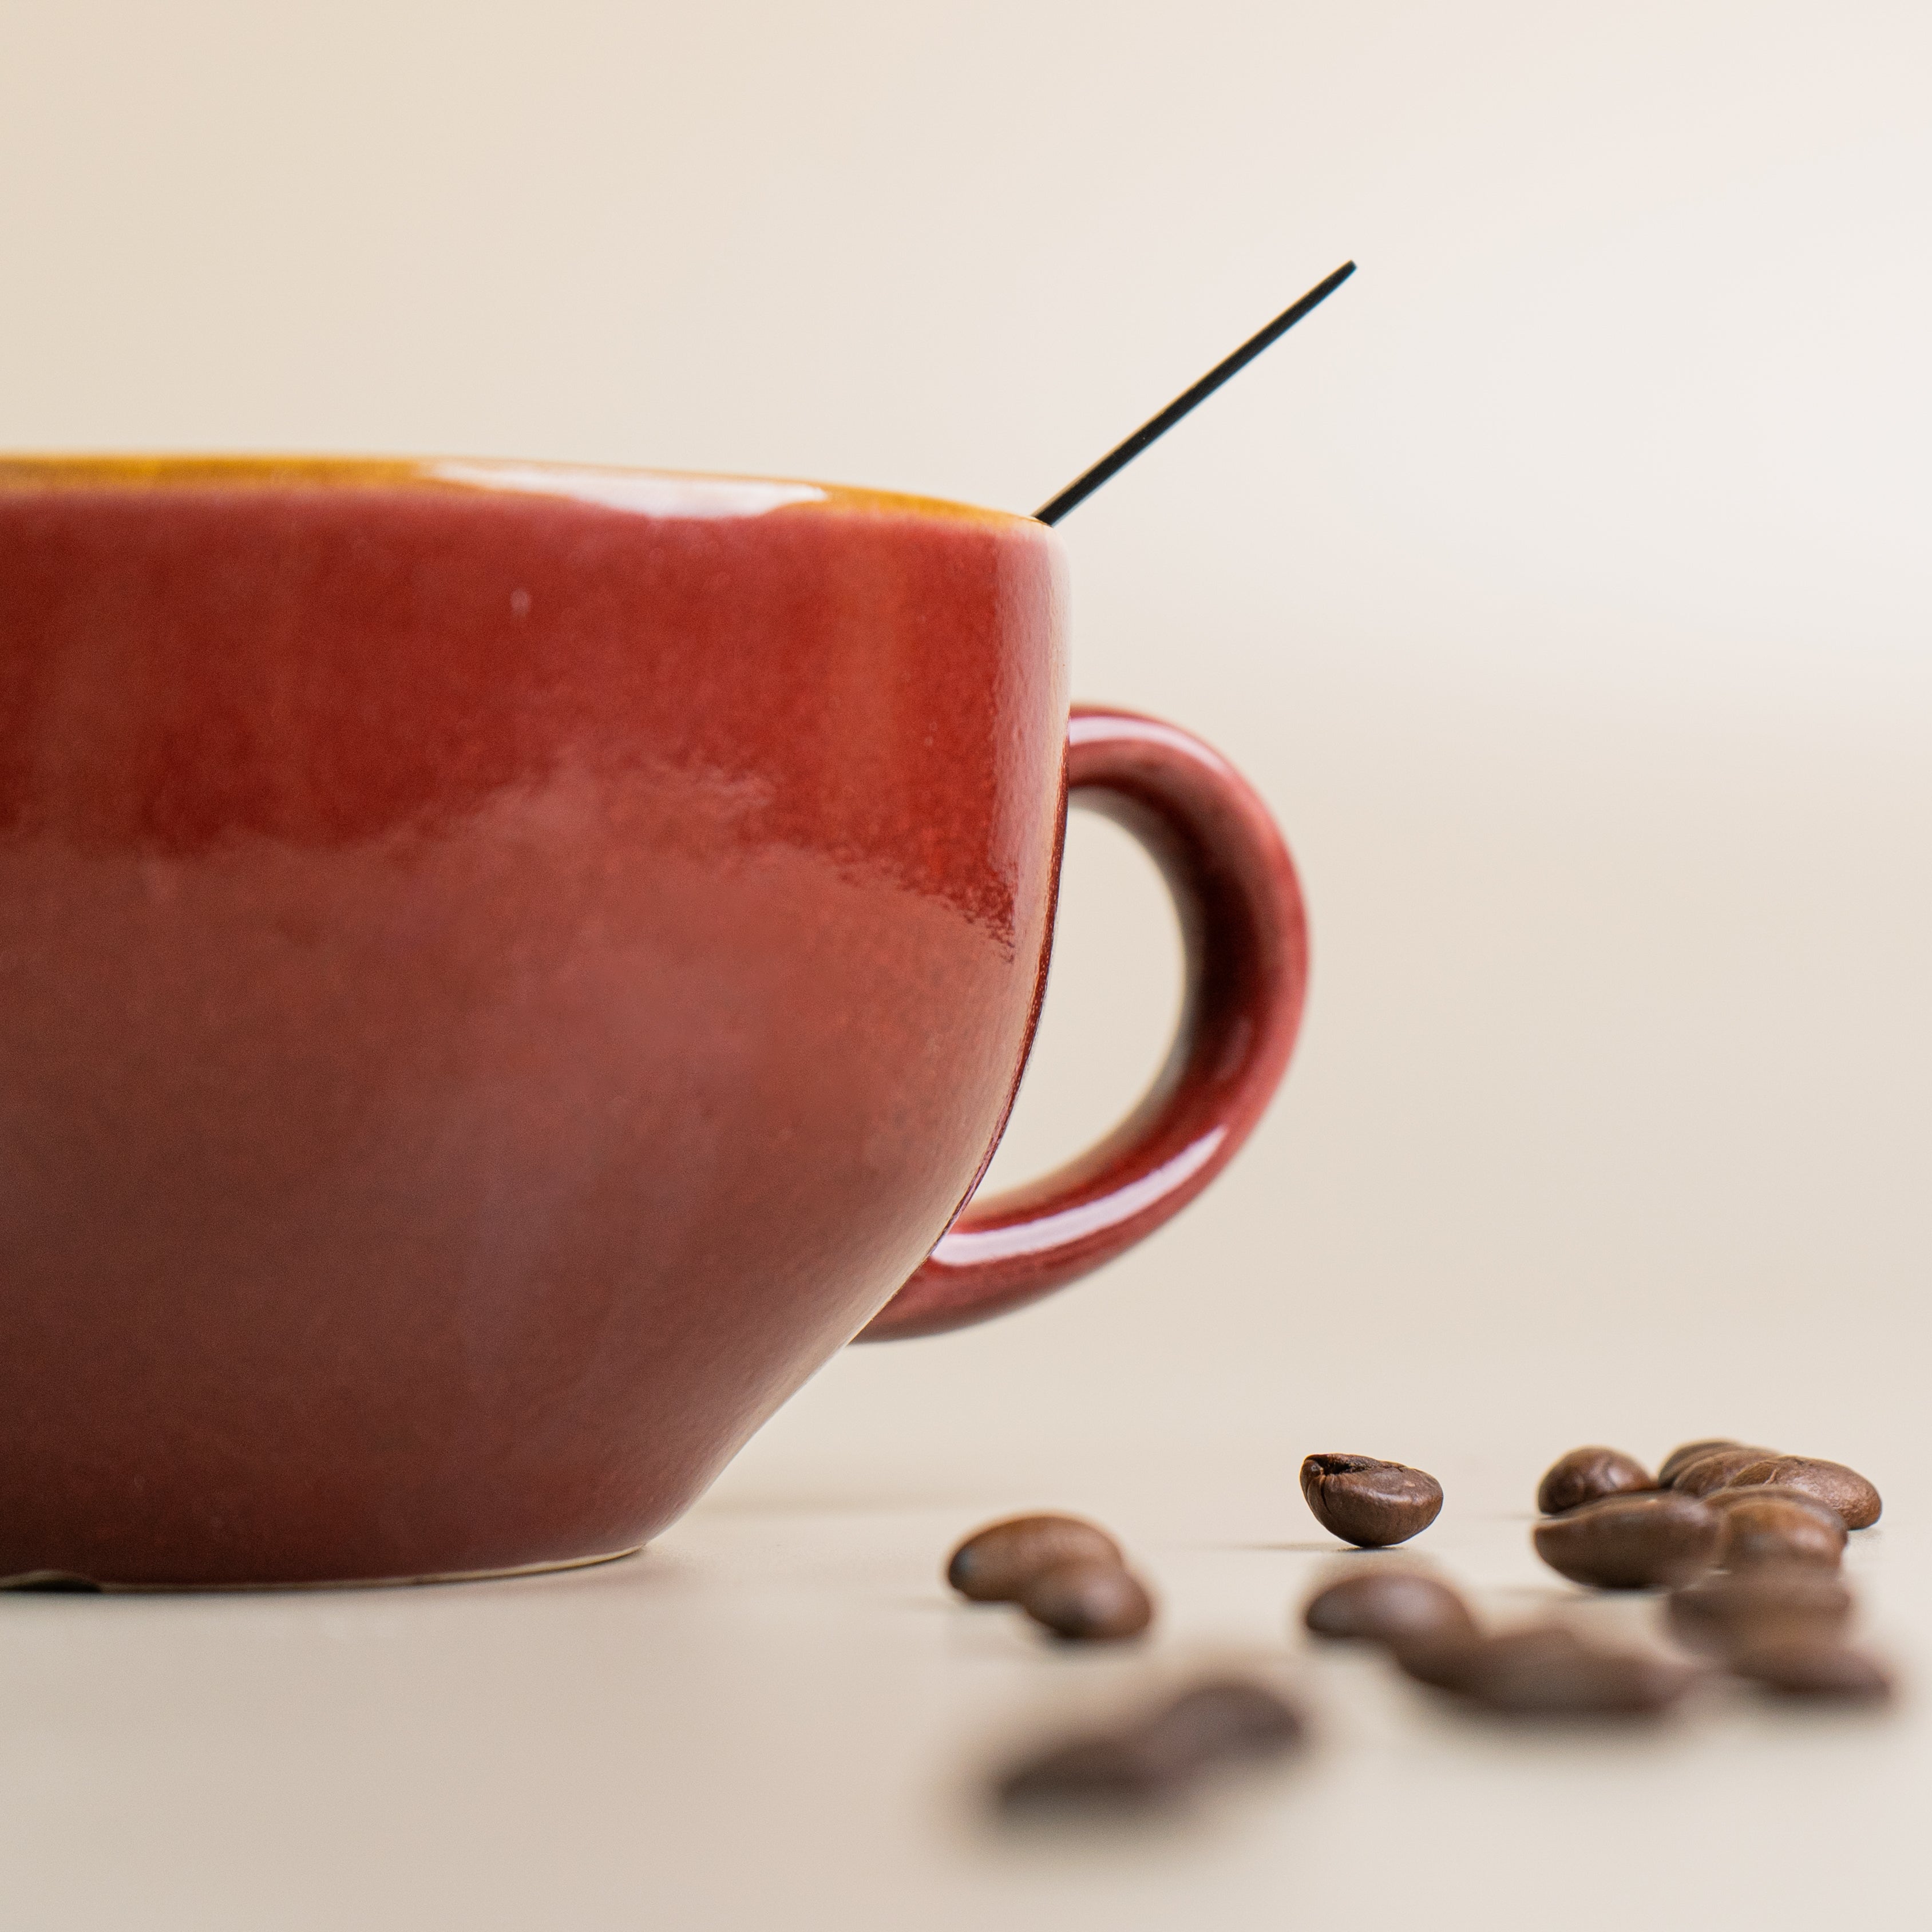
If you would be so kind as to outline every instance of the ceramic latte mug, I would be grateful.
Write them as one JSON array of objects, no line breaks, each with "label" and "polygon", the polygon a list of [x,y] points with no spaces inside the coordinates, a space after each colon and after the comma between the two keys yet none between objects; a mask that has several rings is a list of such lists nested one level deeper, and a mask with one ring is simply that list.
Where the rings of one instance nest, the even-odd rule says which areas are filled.
[{"label": "ceramic latte mug", "polygon": [[[169,460],[0,461],[0,1578],[74,1577],[116,1586],[302,1584],[494,1574],[582,1562],[634,1549],[681,1513],[770,1412],[848,1340],[930,1334],[1023,1304],[1120,1252],[1198,1192],[1241,1143],[1282,1072],[1298,1022],[1306,967],[1303,914],[1288,856],[1258,798],[1214,752],[1168,724],[1066,704],[1061,552],[1036,521],[928,501],[801,484],[477,463]],[[1185,1016],[1167,1066],[1136,1112],[1090,1154],[1024,1191],[965,1208],[1000,1133],[1027,1054],[1045,979],[1068,792],[1138,833],[1171,883],[1186,937]]]}]

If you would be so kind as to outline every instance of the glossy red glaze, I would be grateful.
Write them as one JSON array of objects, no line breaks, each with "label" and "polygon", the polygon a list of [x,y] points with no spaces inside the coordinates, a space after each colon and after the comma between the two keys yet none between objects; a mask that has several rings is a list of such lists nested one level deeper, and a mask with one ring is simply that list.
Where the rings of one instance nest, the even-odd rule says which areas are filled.
[{"label": "glossy red glaze", "polygon": [[[989,1158],[1025,1058],[1049,940],[1066,776],[1063,568],[1056,541],[1030,520],[818,488],[487,464],[0,463],[0,1576],[50,1570],[122,1583],[279,1583],[494,1571],[634,1547],[683,1510],[759,1422],[912,1276]],[[918,1332],[993,1312],[1096,1263],[1174,1209],[1226,1158],[1280,1070],[1299,994],[1299,903],[1240,783],[1178,733],[1120,721],[1076,729],[1074,781],[1096,780],[1162,853],[1202,933],[1184,1064],[1094,1163],[959,1227],[874,1330]],[[1024,1226],[1026,1246],[991,1255],[958,1246]]]},{"label": "glossy red glaze", "polygon": [[1289,854],[1264,804],[1232,766],[1198,740],[1164,723],[1128,712],[1079,706],[1070,722],[1066,778],[1071,799],[1112,818],[1139,838],[1160,864],[1179,911],[1187,957],[1183,1011],[1177,1039],[1162,1071],[1134,1112],[1095,1148],[1036,1184],[965,1210],[912,1280],[868,1326],[861,1340],[930,1334],[977,1321],[1030,1301],[1105,1263],[1150,1233],[1194,1198],[1232,1156],[1261,1115],[1285,1070],[1300,1024],[1307,973],[1306,922]]}]

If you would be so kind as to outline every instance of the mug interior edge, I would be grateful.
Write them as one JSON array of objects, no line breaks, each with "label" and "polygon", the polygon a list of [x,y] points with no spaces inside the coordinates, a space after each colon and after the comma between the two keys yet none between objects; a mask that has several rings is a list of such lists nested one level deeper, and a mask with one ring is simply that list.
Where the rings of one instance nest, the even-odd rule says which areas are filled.
[{"label": "mug interior edge", "polygon": [[101,452],[0,453],[0,494],[74,490],[301,488],[413,490],[546,496],[646,514],[677,517],[741,516],[782,508],[891,515],[980,524],[1017,535],[1047,538],[1049,529],[1030,515],[918,494],[801,479],[612,465],[467,457],[388,457],[346,454]]}]

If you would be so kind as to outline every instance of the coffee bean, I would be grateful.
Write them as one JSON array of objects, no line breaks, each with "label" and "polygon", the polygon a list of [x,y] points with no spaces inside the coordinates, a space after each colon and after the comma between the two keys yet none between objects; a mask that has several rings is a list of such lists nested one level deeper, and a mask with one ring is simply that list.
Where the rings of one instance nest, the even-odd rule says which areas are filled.
[{"label": "coffee bean", "polygon": [[1390,1647],[1400,1669],[1414,1680],[1439,1689],[1471,1694],[1485,1670],[1496,1667],[1497,1658],[1564,1656],[1583,1648],[1581,1639],[1566,1627],[1552,1624],[1528,1627],[1494,1635],[1485,1635],[1477,1629],[1449,1628],[1394,1638]]},{"label": "coffee bean", "polygon": [[1249,1678],[1206,1678],[1174,1696],[1140,1719],[1118,1729],[1076,1737],[1024,1760],[998,1781],[999,1798],[1010,1808],[1072,1804],[1136,1809],[1171,1802],[1184,1796],[1196,1781],[1220,1766],[1271,1759],[1295,1747],[1304,1735],[1304,1720],[1294,1708],[1272,1690]]},{"label": "coffee bean", "polygon": [[1434,1577],[1412,1570],[1391,1568],[1377,1558],[1373,1567],[1329,1584],[1309,1600],[1303,1615],[1307,1629],[1323,1637],[1386,1641],[1440,1630],[1474,1633],[1475,1625],[1465,1602],[1453,1588]]},{"label": "coffee bean", "polygon": [[1700,1497],[1730,1484],[1737,1472],[1774,1453],[1747,1445],[1738,1445],[1711,1452],[1684,1465],[1676,1472],[1670,1486],[1676,1492]]},{"label": "coffee bean", "polygon": [[1064,1639],[1082,1641],[1114,1641],[1132,1637],[1146,1630],[1154,1618],[1154,1605],[1143,1585],[1118,1562],[1082,1558],[1037,1573],[1026,1583],[1018,1599],[1021,1608],[1032,1618]]},{"label": "coffee bean", "polygon": [[1888,1672],[1871,1658],[1844,1644],[1814,1636],[1786,1636],[1745,1648],[1729,1658],[1730,1667],[1737,1674],[1786,1696],[1821,1701],[1874,1703],[1888,1699],[1894,1688]]},{"label": "coffee bean", "polygon": [[1023,1760],[999,1779],[996,1791],[1000,1804],[1012,1810],[1072,1807],[1140,1810],[1170,1802],[1181,1795],[1193,1774],[1194,1765],[1131,1734],[1096,1733],[1069,1740]]},{"label": "coffee bean", "polygon": [[1834,1640],[1849,1622],[1853,1606],[1852,1594],[1834,1573],[1814,1564],[1766,1563],[1730,1574],[1712,1576],[1671,1594],[1666,1611],[1672,1634],[1688,1647],[1720,1654],[1790,1638]]},{"label": "coffee bean", "polygon": [[1676,1474],[1690,1463],[1714,1450],[1743,1447],[1732,1438],[1702,1438],[1679,1445],[1665,1459],[1658,1471],[1657,1479],[1658,1487],[1672,1487]]},{"label": "coffee bean", "polygon": [[1466,1687],[1477,1649],[1486,1640],[1480,1630],[1473,1627],[1444,1626],[1425,1631],[1396,1634],[1386,1640],[1388,1652],[1403,1673],[1414,1681],[1443,1690],[1459,1691]]},{"label": "coffee bean", "polygon": [[1835,1510],[1848,1531],[1866,1528],[1878,1520],[1882,1506],[1878,1491],[1867,1478],[1844,1465],[1828,1460],[1792,1456],[1768,1456],[1738,1468],[1731,1476],[1727,1486],[1775,1486],[1797,1490],[1814,1496]]},{"label": "coffee bean", "polygon": [[1282,1754],[1300,1741],[1305,1727],[1300,1712],[1272,1690],[1250,1678],[1208,1678],[1182,1692],[1147,1719],[1138,1734],[1144,1744],[1197,1767],[1233,1759],[1267,1759]]},{"label": "coffee bean", "polygon": [[1696,1673],[1667,1659],[1595,1648],[1562,1626],[1536,1626],[1474,1640],[1438,1636],[1404,1644],[1395,1653],[1404,1670],[1418,1680],[1456,1693],[1490,1710],[1517,1717],[1658,1715],[1678,1700]]},{"label": "coffee bean", "polygon": [[1830,1506],[1796,1489],[1767,1486],[1726,1488],[1714,1492],[1703,1499],[1723,1520],[1715,1560],[1720,1567],[1738,1570],[1757,1564],[1804,1562],[1834,1568],[1839,1564],[1847,1535],[1842,1522]]},{"label": "coffee bean", "polygon": [[1636,1460],[1613,1448],[1595,1445],[1575,1449],[1560,1458],[1543,1476],[1537,1492],[1537,1508],[1545,1514],[1557,1514],[1615,1493],[1655,1490],[1660,1485]]},{"label": "coffee bean", "polygon": [[1522,1716],[1658,1715],[1677,1702],[1694,1679],[1695,1672],[1674,1660],[1639,1654],[1606,1651],[1581,1644],[1572,1650],[1555,1646],[1492,1648],[1477,1660],[1468,1694],[1490,1709]]},{"label": "coffee bean", "polygon": [[1310,1508],[1322,1526],[1333,1534],[1363,1547],[1381,1547],[1404,1542],[1431,1523],[1442,1507],[1442,1491],[1436,1479],[1419,1469],[1364,1456],[1343,1454],[1309,1455],[1300,1466],[1300,1485]]},{"label": "coffee bean", "polygon": [[946,1579],[954,1589],[974,1601],[1014,1601],[1031,1577],[1058,1564],[1082,1558],[1120,1564],[1122,1553],[1114,1539],[1096,1526],[1081,1518],[1043,1513],[1006,1519],[981,1528],[956,1546],[949,1561]]},{"label": "coffee bean", "polygon": [[1534,1547],[1544,1562],[1574,1581],[1602,1588],[1637,1588],[1666,1586],[1684,1582],[1711,1563],[1722,1526],[1720,1516],[1696,1498],[1670,1490],[1611,1496],[1538,1523],[1533,1533]]}]

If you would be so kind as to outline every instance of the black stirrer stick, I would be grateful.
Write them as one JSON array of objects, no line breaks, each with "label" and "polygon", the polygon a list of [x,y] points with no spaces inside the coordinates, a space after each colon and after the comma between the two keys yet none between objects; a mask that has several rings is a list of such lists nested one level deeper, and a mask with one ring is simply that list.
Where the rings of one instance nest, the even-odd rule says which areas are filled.
[{"label": "black stirrer stick", "polygon": [[1312,288],[1034,514],[1037,520],[1050,526],[1056,523],[1316,308],[1354,272],[1356,264],[1350,260]]}]

